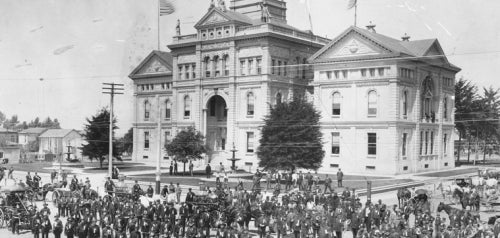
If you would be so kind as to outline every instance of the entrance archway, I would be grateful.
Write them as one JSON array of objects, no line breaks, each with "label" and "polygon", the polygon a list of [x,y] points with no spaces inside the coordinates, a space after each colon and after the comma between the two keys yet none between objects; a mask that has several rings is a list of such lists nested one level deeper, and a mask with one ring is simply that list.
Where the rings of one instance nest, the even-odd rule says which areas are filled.
[{"label": "entrance archway", "polygon": [[211,151],[215,153],[226,150],[227,136],[227,105],[223,97],[217,95],[213,95],[207,102],[206,109],[207,107],[206,128],[206,139],[207,145]]}]

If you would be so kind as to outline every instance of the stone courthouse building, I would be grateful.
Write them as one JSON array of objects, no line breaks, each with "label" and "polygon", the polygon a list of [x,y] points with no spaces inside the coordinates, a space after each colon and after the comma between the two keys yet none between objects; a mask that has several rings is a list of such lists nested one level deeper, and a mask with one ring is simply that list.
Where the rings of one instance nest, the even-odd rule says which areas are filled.
[{"label": "stone courthouse building", "polygon": [[163,148],[166,140],[171,140],[178,131],[193,126],[205,135],[210,152],[205,162],[229,164],[233,145],[236,150],[238,168],[255,169],[258,163],[256,152],[264,116],[268,114],[270,105],[290,100],[295,96],[306,96],[322,114],[321,125],[326,152],[321,172],[336,171],[339,167],[348,172],[359,173],[388,174],[407,173],[452,167],[453,91],[454,75],[460,70],[438,55],[443,54],[437,40],[411,41],[394,39],[364,29],[352,27],[332,41],[295,28],[286,23],[286,2],[281,0],[232,0],[229,7],[211,5],[206,13],[195,25],[196,34],[180,35],[180,28],[169,47],[171,52],[154,51],[129,75],[135,86],[135,99],[134,148],[133,157],[135,161],[156,163],[159,151],[164,164],[172,162]]}]

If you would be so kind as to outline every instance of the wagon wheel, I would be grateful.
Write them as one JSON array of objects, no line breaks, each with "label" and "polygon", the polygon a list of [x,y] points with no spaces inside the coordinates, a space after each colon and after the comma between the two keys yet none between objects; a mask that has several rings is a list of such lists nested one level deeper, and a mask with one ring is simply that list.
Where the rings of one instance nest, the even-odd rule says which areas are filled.
[{"label": "wagon wheel", "polygon": [[6,224],[6,218],[4,213],[3,210],[0,209],[0,228],[3,228]]},{"label": "wagon wheel", "polygon": [[55,207],[58,207],[58,200],[60,196],[58,191],[54,191],[52,195],[52,201]]}]

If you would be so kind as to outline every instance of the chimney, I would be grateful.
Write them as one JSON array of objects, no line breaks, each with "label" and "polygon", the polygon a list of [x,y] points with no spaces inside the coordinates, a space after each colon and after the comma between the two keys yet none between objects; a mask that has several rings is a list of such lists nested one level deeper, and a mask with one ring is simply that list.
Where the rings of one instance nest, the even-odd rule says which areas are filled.
[{"label": "chimney", "polygon": [[405,33],[404,36],[401,37],[402,41],[409,41],[410,38],[411,37],[406,34],[408,33]]},{"label": "chimney", "polygon": [[367,30],[368,30],[373,33],[376,33],[375,28],[377,26],[370,21],[369,25],[366,26]]}]

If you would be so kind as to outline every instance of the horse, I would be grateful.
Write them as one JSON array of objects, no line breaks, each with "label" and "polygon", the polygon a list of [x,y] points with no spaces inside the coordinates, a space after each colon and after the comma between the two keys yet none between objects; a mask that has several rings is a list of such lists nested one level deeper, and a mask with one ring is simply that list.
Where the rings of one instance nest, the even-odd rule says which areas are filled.
[{"label": "horse", "polygon": [[472,213],[469,211],[464,210],[455,208],[442,202],[440,202],[437,208],[437,212],[445,211],[448,216],[450,216],[455,213],[459,217],[468,218],[463,220],[469,220],[469,218],[473,218],[473,220],[476,220],[480,218],[479,214],[475,213]]},{"label": "horse", "polygon": [[398,206],[401,208],[404,202],[411,198],[411,193],[405,186],[404,188],[400,188],[397,190]]}]

